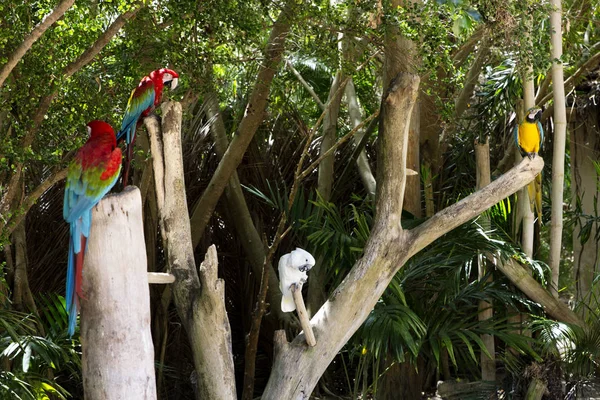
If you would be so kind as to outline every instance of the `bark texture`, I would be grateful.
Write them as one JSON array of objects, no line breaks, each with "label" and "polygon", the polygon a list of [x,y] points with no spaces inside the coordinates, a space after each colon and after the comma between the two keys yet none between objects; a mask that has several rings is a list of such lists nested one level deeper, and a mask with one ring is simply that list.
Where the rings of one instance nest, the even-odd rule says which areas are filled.
[{"label": "bark texture", "polygon": [[231,346],[231,333],[224,302],[224,282],[217,278],[216,251],[214,247],[209,248],[205,261],[200,267],[199,272],[196,270],[186,198],[181,143],[181,127],[182,109],[179,103],[170,102],[162,104],[162,128],[154,117],[149,117],[144,120],[150,136],[160,226],[171,274],[175,276],[176,280],[172,287],[174,301],[189,338],[193,354],[197,377],[197,399],[237,399],[236,392],[233,361]]},{"label": "bark texture", "polygon": [[85,260],[84,277],[82,286],[85,296],[81,301],[81,328],[83,385],[86,399],[94,400],[129,399],[151,400],[156,399],[154,364],[154,351],[150,328],[150,298],[147,278],[141,197],[138,189],[130,186],[120,194],[107,196],[93,210],[93,220]]}]

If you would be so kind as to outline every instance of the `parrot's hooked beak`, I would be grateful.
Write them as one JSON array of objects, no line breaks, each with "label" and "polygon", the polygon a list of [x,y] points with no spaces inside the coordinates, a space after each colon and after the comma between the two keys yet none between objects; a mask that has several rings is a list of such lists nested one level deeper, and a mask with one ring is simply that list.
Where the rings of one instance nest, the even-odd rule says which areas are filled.
[{"label": "parrot's hooked beak", "polygon": [[171,89],[172,90],[174,90],[177,86],[178,82],[178,78],[173,78],[172,80],[165,82],[165,85]]},{"label": "parrot's hooked beak", "polygon": [[311,269],[313,265],[309,264],[304,264],[297,269],[302,272],[306,272],[310,270]]}]

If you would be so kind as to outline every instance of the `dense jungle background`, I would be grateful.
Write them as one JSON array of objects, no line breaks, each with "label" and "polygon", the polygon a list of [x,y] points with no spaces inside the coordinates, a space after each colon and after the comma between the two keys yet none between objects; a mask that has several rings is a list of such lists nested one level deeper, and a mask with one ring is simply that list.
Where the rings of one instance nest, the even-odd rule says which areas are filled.
[{"label": "dense jungle background", "polygon": [[[298,375],[306,368],[314,372],[306,386],[311,398],[392,399],[454,398],[549,399],[594,397],[600,357],[599,250],[600,132],[600,41],[598,0],[452,0],[210,1],[48,0],[15,2],[0,1],[0,399],[83,398],[80,334],[68,338],[64,294],[69,228],[61,216],[66,167],[86,138],[86,122],[100,118],[118,129],[131,91],[149,71],[168,66],[179,73],[179,86],[162,98],[182,103],[182,140],[185,187],[196,266],[200,265],[209,246],[215,243],[231,334],[231,357],[237,398],[288,398],[285,378],[295,367],[282,361],[273,334],[283,328],[292,341],[301,330],[294,315],[281,313],[276,270],[279,257],[299,246],[310,251],[317,261],[303,289],[309,315],[330,312],[348,322],[321,329],[324,318],[314,317],[317,340],[335,350],[317,360],[323,349],[299,350]],[[206,399],[203,369],[211,366],[198,360],[188,318],[170,285],[150,285],[157,393],[159,399]],[[530,209],[527,190],[481,189],[516,171],[521,160],[512,132],[532,106],[541,107],[544,130],[541,221]],[[139,129],[131,182],[141,189],[148,271],[168,272],[172,266],[161,235],[149,140],[143,124]],[[410,76],[415,92],[390,99],[401,76]],[[369,267],[381,280],[364,274],[364,290],[352,289],[350,276]],[[400,240],[381,235],[383,223],[401,219]],[[465,203],[448,222],[443,210]],[[265,294],[268,305],[263,317],[256,304]],[[382,258],[370,247],[382,244],[387,250]],[[407,103],[396,115],[385,107]],[[269,291],[260,290],[264,270]]]}]

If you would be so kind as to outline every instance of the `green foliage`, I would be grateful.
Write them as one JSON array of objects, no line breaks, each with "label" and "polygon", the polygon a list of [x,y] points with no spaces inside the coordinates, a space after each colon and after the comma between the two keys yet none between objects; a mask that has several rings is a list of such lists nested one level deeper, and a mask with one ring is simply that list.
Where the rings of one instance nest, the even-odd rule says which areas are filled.
[{"label": "green foliage", "polygon": [[[65,372],[76,379],[80,369],[79,353],[74,346],[72,341],[66,337],[66,329],[67,317],[64,305],[64,300],[55,295],[40,296],[40,307],[43,317],[39,319],[29,314],[22,313],[5,307],[0,308],[0,363],[10,367],[0,372],[0,397],[5,398],[26,399],[37,400],[51,397],[65,399],[68,393],[53,376]],[[0,290],[0,301],[7,305],[8,299],[2,297]],[[39,332],[48,332],[40,336]]]}]

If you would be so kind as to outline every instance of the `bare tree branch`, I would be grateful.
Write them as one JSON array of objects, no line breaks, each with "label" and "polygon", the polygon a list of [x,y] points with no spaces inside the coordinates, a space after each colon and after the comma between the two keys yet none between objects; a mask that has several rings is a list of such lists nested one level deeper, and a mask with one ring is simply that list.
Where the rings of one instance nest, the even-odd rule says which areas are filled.
[{"label": "bare tree branch", "polygon": [[410,254],[412,256],[441,236],[477,216],[504,198],[509,196],[528,184],[542,170],[544,163],[542,157],[537,157],[532,160],[525,158],[518,165],[502,176],[480,190],[439,212],[419,226],[410,231],[414,241]]},{"label": "bare tree branch", "polygon": [[[120,15],[98,38],[96,41],[75,60],[66,66],[63,71],[63,78],[69,78],[86,65],[90,63],[121,29],[126,23],[130,19],[137,14],[142,7],[141,2],[137,7]],[[32,118],[32,123],[29,130],[23,140],[22,147],[27,148],[32,144],[36,134],[50,106],[58,91],[58,84],[55,80],[49,84],[52,88],[51,92],[42,99],[38,108]]]},{"label": "bare tree branch", "polygon": [[285,60],[285,64],[290,71],[295,75],[298,80],[302,85],[308,92],[322,110],[324,110],[325,106],[318,96],[315,92],[311,85],[306,82],[302,76],[294,67],[289,60]]},{"label": "bare tree branch", "polygon": [[38,25],[25,37],[23,41],[13,52],[8,58],[8,60],[0,72],[0,88],[2,87],[6,79],[18,63],[32,46],[45,32],[50,26],[63,16],[66,11],[74,4],[75,0],[63,0],[58,4],[50,14],[46,15]]}]

